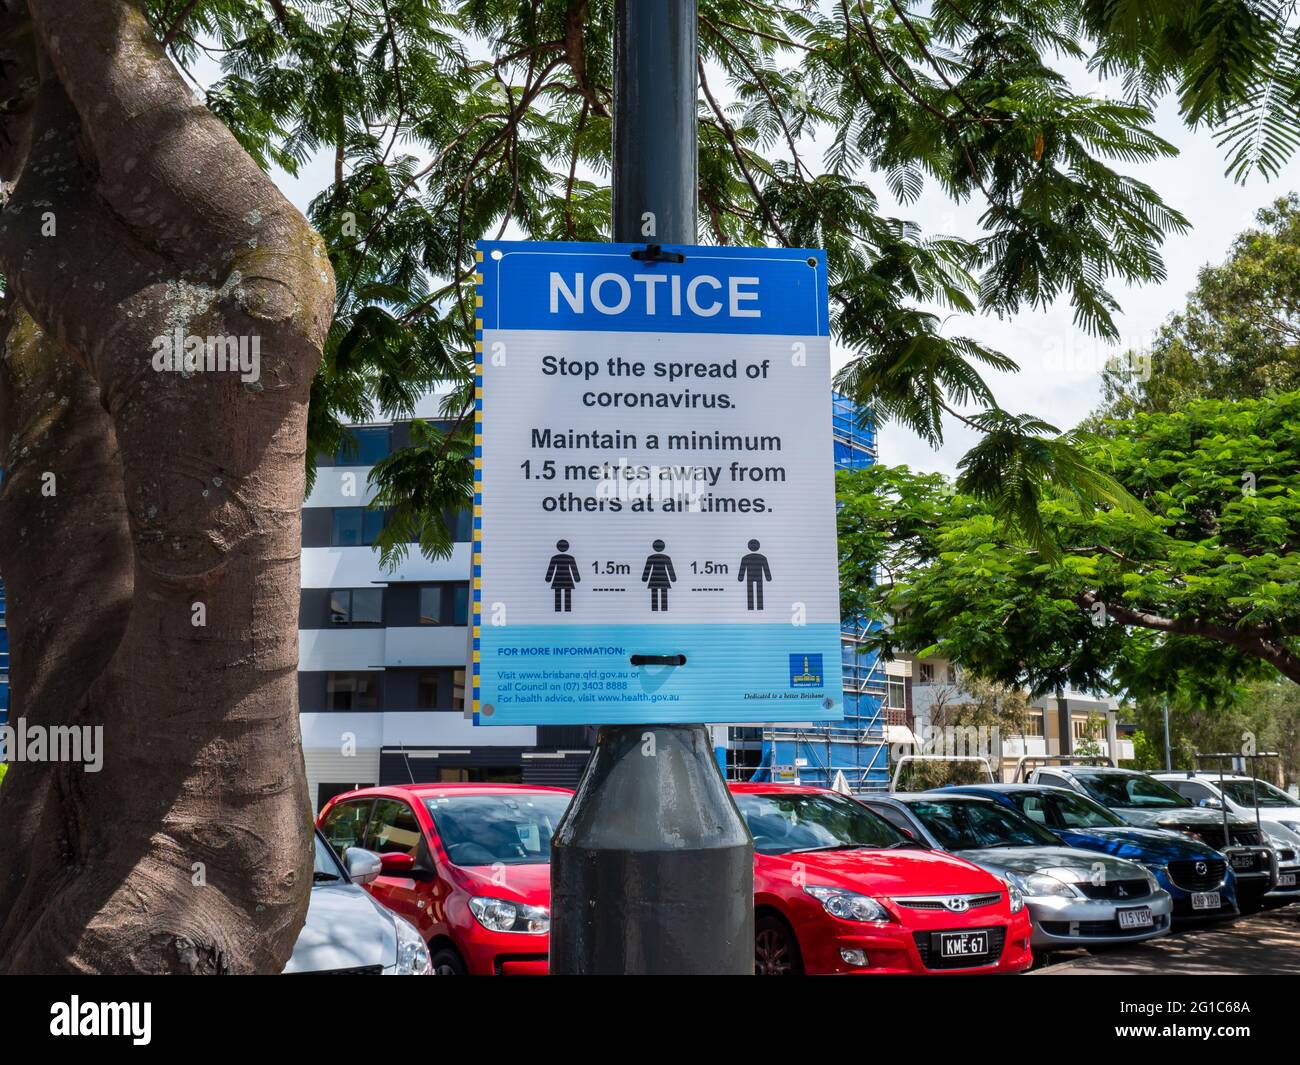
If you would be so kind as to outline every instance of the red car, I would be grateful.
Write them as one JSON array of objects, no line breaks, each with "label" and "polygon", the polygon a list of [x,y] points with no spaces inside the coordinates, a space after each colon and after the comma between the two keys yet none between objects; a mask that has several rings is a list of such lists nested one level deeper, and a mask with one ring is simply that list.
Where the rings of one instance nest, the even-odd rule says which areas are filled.
[{"label": "red car", "polygon": [[573,793],[565,789],[524,785],[451,783],[369,788],[342,794],[328,802],[318,818],[319,828],[341,857],[348,847],[360,847],[380,855],[383,871],[367,888],[380,902],[413,922],[429,944],[433,971],[438,974],[546,974],[548,965],[550,842]]},{"label": "red car", "polygon": [[1031,966],[1031,920],[1020,894],[1009,884],[963,859],[923,848],[858,802],[832,791],[816,787],[744,783],[729,786],[755,842],[755,892],[756,972],[763,975],[876,973],[1017,972]]}]

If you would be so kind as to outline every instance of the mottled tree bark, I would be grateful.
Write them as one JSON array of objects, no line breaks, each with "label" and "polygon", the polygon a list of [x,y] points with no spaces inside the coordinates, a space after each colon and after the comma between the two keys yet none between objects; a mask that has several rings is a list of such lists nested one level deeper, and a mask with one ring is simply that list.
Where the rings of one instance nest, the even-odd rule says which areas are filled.
[{"label": "mottled tree bark", "polygon": [[[333,278],[319,237],[188,89],[153,36],[135,0],[0,0],[0,176],[12,190],[0,216],[0,266],[7,283],[0,363],[0,568],[10,596],[12,716],[33,725],[103,725],[103,768],[93,774],[74,764],[16,762],[0,788],[0,971],[275,972],[285,963],[303,919],[310,887],[310,821],[299,740],[296,698],[298,568],[307,402],[333,306]],[[156,369],[157,338],[180,335],[259,345],[261,373]]]}]

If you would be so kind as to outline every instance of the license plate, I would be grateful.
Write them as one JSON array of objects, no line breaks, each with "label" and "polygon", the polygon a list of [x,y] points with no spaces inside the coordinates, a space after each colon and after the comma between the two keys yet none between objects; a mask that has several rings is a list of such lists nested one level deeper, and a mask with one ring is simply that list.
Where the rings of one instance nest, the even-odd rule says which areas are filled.
[{"label": "license plate", "polygon": [[1118,909],[1119,925],[1121,929],[1149,928],[1154,924],[1150,907],[1138,907],[1127,909]]},{"label": "license plate", "polygon": [[940,956],[945,959],[965,957],[979,957],[987,955],[989,951],[988,932],[960,932],[958,933],[939,933]]},{"label": "license plate", "polygon": [[1234,854],[1230,856],[1231,865],[1234,869],[1249,870],[1255,868],[1255,857],[1250,854]]},{"label": "license plate", "polygon": [[1291,887],[1296,886],[1297,881],[1297,877],[1295,873],[1280,873],[1278,879],[1278,886],[1283,887]]},{"label": "license plate", "polygon": [[1211,892],[1207,893],[1192,893],[1192,906],[1193,910],[1218,910],[1222,907],[1221,897],[1219,892]]}]

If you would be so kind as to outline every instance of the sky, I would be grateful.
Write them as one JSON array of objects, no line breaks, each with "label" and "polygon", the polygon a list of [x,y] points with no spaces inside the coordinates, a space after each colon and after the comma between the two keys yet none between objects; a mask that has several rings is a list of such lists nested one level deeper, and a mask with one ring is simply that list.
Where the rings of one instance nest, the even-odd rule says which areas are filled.
[{"label": "sky", "polygon": [[[1168,276],[1162,282],[1111,288],[1122,309],[1115,317],[1121,340],[1107,344],[1076,327],[1066,298],[1043,310],[1022,310],[1011,317],[952,315],[943,325],[947,333],[970,336],[1010,356],[1021,366],[1018,374],[984,373],[1001,406],[1014,413],[1032,413],[1066,431],[1094,410],[1100,398],[1100,371],[1107,361],[1130,350],[1145,350],[1160,325],[1182,306],[1201,266],[1224,259],[1233,237],[1254,222],[1255,211],[1288,192],[1300,189],[1300,160],[1293,160],[1271,182],[1254,175],[1242,186],[1225,176],[1224,156],[1210,130],[1188,130],[1168,101],[1158,110],[1155,132],[1179,148],[1179,155],[1143,165],[1115,164],[1116,169],[1146,182],[1190,221],[1190,230],[1167,239],[1162,250]],[[978,236],[982,202],[973,200],[957,206],[931,182],[915,203],[896,205],[883,179],[869,181],[884,212],[916,221],[927,235],[950,234],[971,238]],[[954,475],[962,455],[974,444],[977,433],[949,419],[942,447],[936,450],[901,426],[885,425],[878,434],[879,456],[883,462]],[[288,198],[302,210],[332,179],[332,159],[322,155],[304,166],[296,178],[278,171],[273,176]],[[1106,89],[1080,64],[1061,64],[1076,91],[1104,94]],[[206,85],[220,75],[215,65],[201,65],[195,74]],[[851,353],[833,347],[833,369],[839,369]],[[710,78],[724,105],[728,104],[721,75]],[[820,145],[813,142],[808,160],[815,160]]]}]

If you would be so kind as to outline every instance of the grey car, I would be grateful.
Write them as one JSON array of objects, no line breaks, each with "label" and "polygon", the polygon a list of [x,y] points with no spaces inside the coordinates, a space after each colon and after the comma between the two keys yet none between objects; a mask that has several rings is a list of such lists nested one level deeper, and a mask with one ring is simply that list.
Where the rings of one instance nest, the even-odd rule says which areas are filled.
[{"label": "grey car", "polygon": [[402,917],[383,907],[358,885],[372,881],[380,874],[380,856],[359,848],[348,848],[343,863],[318,831],[314,831],[314,878],[307,918],[284,972],[290,974],[430,975],[432,971],[428,949],[418,930]]},{"label": "grey car", "polygon": [[1243,914],[1260,908],[1265,894],[1277,886],[1277,856],[1255,824],[1235,814],[1198,806],[1162,781],[1139,771],[1103,766],[1073,765],[1044,767],[1033,772],[1031,783],[1069,788],[1090,797],[1133,826],[1169,831],[1211,846],[1226,856],[1236,876],[1238,901]]},{"label": "grey car", "polygon": [[1134,942],[1166,934],[1171,928],[1172,900],[1147,870],[1133,862],[1097,852],[1067,847],[1052,833],[1013,810],[988,798],[945,792],[922,792],[863,797],[861,802],[924,845],[963,857],[1004,879],[1024,896],[1033,921],[1032,947],[1040,951]]}]

